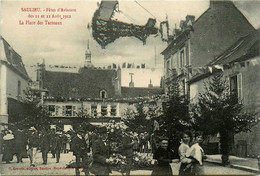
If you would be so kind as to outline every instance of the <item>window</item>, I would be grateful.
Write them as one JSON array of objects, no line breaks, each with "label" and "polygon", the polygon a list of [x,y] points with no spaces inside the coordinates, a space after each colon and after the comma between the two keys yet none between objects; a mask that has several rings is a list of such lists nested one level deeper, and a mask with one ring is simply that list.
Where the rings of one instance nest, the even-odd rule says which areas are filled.
[{"label": "window", "polygon": [[100,91],[100,98],[104,99],[108,97],[107,94],[108,93],[104,90]]},{"label": "window", "polygon": [[55,105],[49,105],[48,108],[49,111],[52,117],[53,116],[55,115]]},{"label": "window", "polygon": [[168,77],[170,74],[170,60],[167,60],[166,65],[166,76]]},{"label": "window", "polygon": [[21,82],[22,81],[18,80],[18,84],[17,95],[20,96],[21,94]]},{"label": "window", "polygon": [[101,108],[101,115],[103,116],[107,116],[107,106],[106,105],[102,105]]},{"label": "window", "polygon": [[97,105],[91,105],[91,113],[93,117],[97,117]]},{"label": "window", "polygon": [[116,116],[117,114],[117,109],[116,105],[111,105],[111,116]]},{"label": "window", "polygon": [[183,95],[185,95],[185,91],[186,87],[185,84],[185,80],[183,80],[181,81],[182,85],[182,91]]},{"label": "window", "polygon": [[183,68],[181,67],[185,66],[185,49],[184,48],[180,51],[179,60],[179,68]]},{"label": "window", "polygon": [[72,116],[73,112],[72,114],[72,106],[68,105],[66,107],[66,113],[65,111],[66,114],[64,115],[68,116]]},{"label": "window", "polygon": [[235,101],[240,102],[241,102],[243,98],[242,85],[242,74],[240,73],[238,74],[230,77],[230,93],[234,95],[235,96],[237,100]]}]

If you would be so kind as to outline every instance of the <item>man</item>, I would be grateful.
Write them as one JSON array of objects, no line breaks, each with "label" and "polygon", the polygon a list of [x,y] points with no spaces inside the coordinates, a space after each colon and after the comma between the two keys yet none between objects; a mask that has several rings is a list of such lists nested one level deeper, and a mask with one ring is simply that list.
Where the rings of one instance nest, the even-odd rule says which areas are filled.
[{"label": "man", "polygon": [[50,136],[46,129],[44,128],[43,127],[42,133],[40,139],[40,148],[42,152],[43,165],[44,163],[46,166],[47,162],[47,159],[48,153],[50,149]]},{"label": "man", "polygon": [[85,138],[84,140],[85,132],[83,129],[79,129],[77,132],[76,136],[73,138],[71,143],[72,147],[73,154],[76,158],[76,166],[75,170],[76,172],[76,176],[79,176],[80,174],[79,167],[80,169],[81,162],[82,164],[84,169],[83,170],[85,173],[85,175],[88,175],[87,160],[88,154],[87,156],[88,147]]},{"label": "man", "polygon": [[55,133],[55,128],[51,128],[50,137],[50,149],[52,154],[52,158],[55,158],[55,150],[54,146],[55,140],[55,135],[56,131]]},{"label": "man", "polygon": [[133,146],[135,143],[131,138],[129,134],[130,133],[130,129],[128,127],[124,133],[123,131],[123,139],[122,137],[123,148],[122,153],[125,157],[126,155],[126,165],[127,163],[126,169],[125,171],[127,176],[131,175],[130,174],[131,169],[132,165],[133,155]]},{"label": "man", "polygon": [[22,159],[22,157],[26,155],[26,148],[27,142],[25,134],[21,128],[17,128],[19,129],[14,133],[15,139],[14,137],[15,141],[15,146],[14,146],[16,151],[17,159],[17,163],[22,162],[23,162]]},{"label": "man", "polygon": [[36,157],[37,149],[39,145],[39,136],[35,128],[36,127],[32,127],[29,129],[28,144],[28,152],[30,160],[30,166],[35,167]]},{"label": "man", "polygon": [[62,148],[62,131],[61,129],[57,129],[57,131],[54,139],[53,148],[55,152],[56,158],[56,163],[59,163],[60,159],[60,155]]},{"label": "man", "polygon": [[93,146],[93,161],[91,169],[91,172],[96,175],[109,175],[111,172],[109,165],[109,164],[112,160],[110,157],[109,149],[109,145],[107,141],[108,136],[106,127],[101,127],[99,131],[100,137],[96,140],[94,141]]},{"label": "man", "polygon": [[156,159],[157,161],[157,165],[153,168],[152,175],[162,175],[167,176],[165,175],[171,176],[172,174],[172,170],[170,164],[172,161],[172,152],[169,150],[168,145],[168,139],[166,138],[161,138],[161,140],[159,148],[157,149],[156,150],[154,154],[153,159]]}]

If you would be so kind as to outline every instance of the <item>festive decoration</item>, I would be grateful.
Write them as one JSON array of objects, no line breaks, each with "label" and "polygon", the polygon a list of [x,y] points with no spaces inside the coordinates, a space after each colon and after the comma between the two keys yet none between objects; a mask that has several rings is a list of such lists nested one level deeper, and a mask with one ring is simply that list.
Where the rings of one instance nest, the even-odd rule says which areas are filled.
[{"label": "festive decoration", "polygon": [[154,27],[156,22],[156,20],[151,18],[149,18],[147,23],[143,26],[125,23],[119,21],[111,20],[116,9],[118,2],[116,1],[102,1],[100,5],[98,10],[95,12],[92,20],[92,24],[93,36],[94,38],[101,46],[103,48],[110,43],[121,37],[130,37],[134,36],[140,40],[145,44],[147,37],[152,34],[157,34],[158,30],[158,29]]}]

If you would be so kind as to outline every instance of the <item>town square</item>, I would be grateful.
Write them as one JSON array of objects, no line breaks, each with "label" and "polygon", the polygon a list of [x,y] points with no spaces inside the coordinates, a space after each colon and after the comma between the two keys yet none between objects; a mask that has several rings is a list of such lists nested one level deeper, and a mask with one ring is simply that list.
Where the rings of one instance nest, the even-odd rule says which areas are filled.
[{"label": "town square", "polygon": [[121,1],[116,0],[106,1],[13,1],[5,0],[1,2],[0,71],[0,175],[7,175],[173,175],[256,175],[260,173],[260,123],[259,63],[260,25],[260,1],[226,0],[178,1],[145,1],[141,0]]}]

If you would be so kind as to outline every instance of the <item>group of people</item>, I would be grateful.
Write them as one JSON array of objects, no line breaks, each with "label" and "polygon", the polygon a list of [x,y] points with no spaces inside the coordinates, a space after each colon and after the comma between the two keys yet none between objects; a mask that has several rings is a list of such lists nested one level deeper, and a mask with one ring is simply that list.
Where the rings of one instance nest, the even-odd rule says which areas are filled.
[{"label": "group of people", "polygon": [[38,150],[42,151],[42,156],[43,164],[47,164],[47,157],[50,150],[54,159],[56,156],[56,163],[59,163],[60,159],[60,153],[62,152],[67,153],[70,149],[70,134],[65,134],[62,130],[58,129],[57,130],[53,129],[47,129],[43,128],[38,132],[35,127],[30,127],[27,131],[20,128],[13,131],[8,129],[3,130],[1,134],[1,153],[3,154],[2,161],[9,163],[13,160],[13,156],[17,156],[17,162],[23,162],[22,158],[29,157],[30,159],[30,166],[35,167],[36,155]]},{"label": "group of people", "polygon": [[203,137],[202,133],[198,132],[194,133],[194,136],[190,131],[186,131],[182,133],[181,138],[180,145],[178,149],[179,159],[173,159],[173,151],[169,149],[168,144],[168,139],[166,138],[161,138],[160,144],[158,148],[157,149],[156,148],[154,153],[153,158],[156,159],[157,163],[153,170],[152,175],[172,175],[172,169],[170,165],[170,163],[175,162],[180,162],[181,164],[180,163],[179,175],[204,175],[203,160],[207,158],[201,146],[200,146],[203,141]]},{"label": "group of people", "polygon": [[[30,164],[33,168],[35,166],[36,152],[41,149],[43,164],[47,164],[48,157],[48,153],[51,152],[53,158],[56,157],[56,163],[59,163],[61,152],[67,153],[72,150],[75,160],[74,167],[77,176],[80,175],[80,168],[83,168],[82,172],[84,172],[86,176],[90,173],[97,175],[108,175],[112,172],[110,167],[113,160],[110,148],[110,142],[108,139],[108,132],[106,127],[102,127],[92,133],[81,128],[77,129],[73,134],[67,134],[59,129],[46,129],[44,128],[39,131],[32,127],[25,131],[18,128],[14,133],[10,130],[5,130],[1,136],[2,144],[1,153],[3,153],[3,161],[10,162],[15,154],[17,157],[17,162],[22,162],[23,157],[29,156],[30,160]],[[126,157],[126,166],[124,172],[129,175],[132,168],[134,152],[146,152],[150,150],[153,152],[153,157],[155,164],[153,168],[152,175],[172,175],[171,162],[180,162],[179,175],[204,175],[203,164],[203,160],[206,158],[200,144],[202,141],[202,134],[198,132],[193,134],[188,131],[182,133],[179,147],[177,151],[173,151],[169,144],[169,139],[155,134],[149,135],[146,132],[135,136],[128,127],[126,130],[122,132],[122,146],[121,154]],[[178,152],[179,160],[173,159],[173,152]],[[93,155],[90,163],[90,153]]]}]

